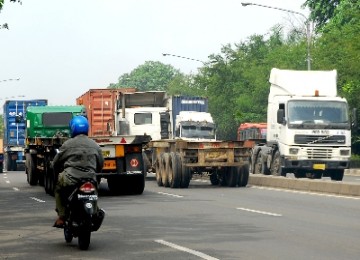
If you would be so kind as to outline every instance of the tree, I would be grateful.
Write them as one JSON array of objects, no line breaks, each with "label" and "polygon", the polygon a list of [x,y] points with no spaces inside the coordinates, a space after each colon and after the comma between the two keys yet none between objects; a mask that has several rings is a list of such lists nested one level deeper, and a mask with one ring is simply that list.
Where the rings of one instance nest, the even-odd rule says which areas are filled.
[{"label": "tree", "polygon": [[138,91],[162,90],[165,91],[167,90],[170,82],[175,78],[181,76],[181,72],[170,65],[166,65],[160,62],[156,61],[146,61],[144,64],[139,66],[129,73],[126,73],[120,76],[118,83],[109,85],[108,88],[132,87],[136,87]]},{"label": "tree", "polygon": [[310,18],[315,24],[316,30],[319,31],[324,27],[327,22],[333,18],[336,9],[339,4],[342,0],[306,0],[306,1],[303,6],[307,6],[310,10]]}]

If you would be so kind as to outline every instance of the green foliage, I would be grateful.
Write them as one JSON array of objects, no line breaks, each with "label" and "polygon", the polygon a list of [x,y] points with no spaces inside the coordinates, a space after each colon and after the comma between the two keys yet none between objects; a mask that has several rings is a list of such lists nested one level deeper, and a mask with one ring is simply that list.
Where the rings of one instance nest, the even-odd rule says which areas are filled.
[{"label": "green foliage", "polygon": [[118,83],[109,85],[108,88],[131,87],[136,87],[138,91],[161,90],[166,91],[170,83],[173,79],[181,74],[178,70],[174,69],[171,65],[166,65],[160,62],[154,61],[146,61],[145,64],[139,66],[129,73],[130,74],[126,73],[120,76]]},{"label": "green foliage", "polygon": [[315,24],[316,30],[319,31],[324,27],[327,22],[333,18],[336,9],[339,4],[342,0],[306,0],[306,1],[303,6],[307,6],[310,10],[310,18]]}]

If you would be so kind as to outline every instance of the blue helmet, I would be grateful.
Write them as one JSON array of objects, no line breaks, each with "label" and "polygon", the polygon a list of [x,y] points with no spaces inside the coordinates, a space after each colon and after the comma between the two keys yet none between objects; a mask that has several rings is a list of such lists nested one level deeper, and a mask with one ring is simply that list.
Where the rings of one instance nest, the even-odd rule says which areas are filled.
[{"label": "blue helmet", "polygon": [[89,125],[87,118],[86,118],[83,116],[74,116],[70,122],[70,129],[71,137],[74,137],[80,134],[88,135]]}]

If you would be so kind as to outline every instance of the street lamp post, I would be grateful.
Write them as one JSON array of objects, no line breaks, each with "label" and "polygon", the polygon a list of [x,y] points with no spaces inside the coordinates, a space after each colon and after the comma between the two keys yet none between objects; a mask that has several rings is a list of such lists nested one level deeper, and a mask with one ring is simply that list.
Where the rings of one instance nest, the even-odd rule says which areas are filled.
[{"label": "street lamp post", "polygon": [[291,10],[281,8],[265,5],[263,5],[255,3],[240,3],[245,7],[251,5],[263,7],[267,8],[274,9],[278,10],[295,14],[302,16],[305,20],[306,28],[307,48],[307,66],[308,70],[311,70],[311,62],[310,49],[311,39],[310,26],[310,22],[308,18],[303,14],[299,12]]},{"label": "street lamp post", "polygon": [[205,62],[197,59],[191,58],[186,57],[172,54],[164,53],[161,55],[166,56],[170,56],[186,59],[200,62],[205,65]]}]

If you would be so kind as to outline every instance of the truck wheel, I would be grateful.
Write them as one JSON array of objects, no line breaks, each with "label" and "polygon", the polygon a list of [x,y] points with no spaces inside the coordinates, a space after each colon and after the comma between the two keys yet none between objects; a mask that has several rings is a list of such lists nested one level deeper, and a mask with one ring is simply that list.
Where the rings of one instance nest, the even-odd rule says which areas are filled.
[{"label": "truck wheel", "polygon": [[271,165],[271,174],[275,176],[282,176],[286,177],[286,173],[281,167],[281,163],[280,152],[277,150],[274,155]]},{"label": "truck wheel", "polygon": [[28,181],[31,186],[37,185],[38,181],[38,176],[37,176],[35,171],[36,167],[35,165],[34,156],[28,153],[27,153],[25,157],[26,158],[27,166],[26,170],[28,178]]},{"label": "truck wheel", "polygon": [[169,187],[168,176],[168,172],[167,174],[169,162],[169,154],[167,153],[163,153],[161,159],[161,175],[162,183],[164,187]]},{"label": "truck wheel", "polygon": [[156,181],[158,185],[158,186],[162,186],[161,171],[161,155],[157,157],[155,164],[155,173]]},{"label": "truck wheel", "polygon": [[215,172],[213,172],[210,176],[210,181],[212,185],[219,185],[219,181],[216,170]]},{"label": "truck wheel", "polygon": [[331,180],[338,181],[342,181],[343,179],[344,174],[344,170],[340,169],[341,170],[331,170],[330,174]]},{"label": "truck wheel", "polygon": [[183,188],[188,188],[190,183],[191,177],[191,172],[190,167],[186,167],[182,166],[181,177],[181,183],[180,187]]},{"label": "truck wheel", "polygon": [[135,195],[139,195],[143,193],[145,186],[145,173],[144,175],[140,175],[130,176],[131,178],[131,184],[132,188],[131,189],[131,193]]},{"label": "truck wheel", "polygon": [[218,173],[219,185],[222,186],[227,186],[227,180],[226,176],[227,172],[227,167],[224,167],[220,169],[219,168]]},{"label": "truck wheel", "polygon": [[256,157],[254,165],[253,174],[262,174],[262,166],[261,155],[259,152]]},{"label": "truck wheel", "polygon": [[249,165],[247,164],[245,164],[238,169],[239,173],[238,184],[239,187],[246,187],[248,183],[249,175]]},{"label": "truck wheel", "polygon": [[238,179],[238,171],[237,167],[227,167],[226,172],[225,170],[225,174],[226,182],[228,187],[235,187],[237,185]]},{"label": "truck wheel", "polygon": [[170,154],[169,173],[169,183],[171,188],[178,188],[180,187],[181,177],[181,159],[179,154],[171,152]]},{"label": "truck wheel", "polygon": [[295,172],[294,173],[295,178],[305,178],[306,176],[306,172],[303,170],[298,170]]}]

